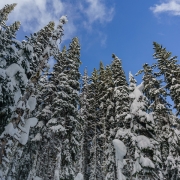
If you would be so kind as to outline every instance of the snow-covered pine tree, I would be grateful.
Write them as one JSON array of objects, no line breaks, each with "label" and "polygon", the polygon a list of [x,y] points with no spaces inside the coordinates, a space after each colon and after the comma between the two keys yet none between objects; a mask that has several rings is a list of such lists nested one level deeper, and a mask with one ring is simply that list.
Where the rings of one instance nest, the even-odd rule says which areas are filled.
[{"label": "snow-covered pine tree", "polygon": [[[13,115],[11,119],[12,121],[6,126],[5,130],[1,136],[2,141],[1,144],[4,144],[2,150],[4,158],[3,162],[1,164],[3,172],[2,171],[2,176],[6,176],[8,172],[8,176],[14,176],[14,164],[13,159],[16,158],[14,153],[18,152],[18,142],[24,145],[28,141],[29,129],[34,126],[37,122],[37,118],[31,118],[31,112],[34,110],[36,99],[33,95],[37,81],[39,77],[40,71],[47,59],[52,53],[56,53],[54,50],[59,47],[54,43],[52,46],[52,42],[54,42],[58,39],[63,35],[62,30],[63,32],[62,26],[66,21],[66,17],[61,17],[59,25],[52,33],[53,27],[52,29],[53,24],[51,22],[47,27],[46,25],[47,29],[38,34],[35,42],[33,43],[37,46],[30,46],[29,43],[32,38],[26,42],[21,44],[16,41],[17,45],[25,45],[24,49],[28,51],[29,57],[33,59],[35,57],[36,60],[38,62],[36,70],[36,73],[30,76],[31,78],[29,81],[24,94],[16,106]],[[44,46],[40,42],[45,36],[48,40],[48,46]],[[32,56],[33,51],[36,56]],[[7,151],[8,151],[13,153],[4,153]],[[15,69],[19,72],[18,68]],[[21,51],[21,56],[23,53]],[[23,77],[20,73],[21,77]],[[34,48],[37,47],[39,48]],[[42,51],[37,51],[40,50]]]},{"label": "snow-covered pine tree", "polygon": [[98,140],[100,147],[100,158],[98,161],[100,162],[101,166],[101,171],[102,179],[105,179],[106,173],[106,158],[107,158],[105,153],[106,139],[107,138],[106,135],[107,124],[106,113],[108,105],[106,103],[107,98],[106,95],[107,89],[108,87],[106,83],[106,70],[102,62],[100,62],[99,73],[98,91],[98,100],[99,108],[98,112],[99,120],[98,125],[99,129]]},{"label": "snow-covered pine tree", "polygon": [[5,5],[5,7],[0,10],[0,24],[1,28],[6,27],[6,25],[5,21],[9,20],[8,19],[8,16],[11,11],[15,9],[13,8],[17,5],[15,2],[14,4],[10,4],[9,6],[9,4]]},{"label": "snow-covered pine tree", "polygon": [[89,156],[90,152],[89,151],[89,134],[88,119],[89,115],[88,108],[90,105],[88,101],[89,93],[89,82],[90,80],[87,73],[87,69],[84,70],[84,74],[82,77],[82,86],[80,96],[80,106],[79,115],[81,119],[82,131],[81,147],[80,158],[78,165],[79,167],[79,172],[81,172],[84,176],[84,180],[87,180],[88,178],[88,172]]},{"label": "snow-covered pine tree", "polygon": [[102,154],[100,150],[101,150],[99,139],[100,130],[99,121],[99,105],[98,101],[99,97],[99,77],[98,70],[94,69],[91,76],[91,82],[89,86],[88,102],[90,105],[88,108],[88,110],[89,114],[87,123],[88,129],[88,141],[89,155],[88,164],[87,179],[92,180],[102,180],[101,167],[100,159]]},{"label": "snow-covered pine tree", "polygon": [[65,66],[64,75],[64,84],[60,85],[60,90],[65,92],[66,93],[61,95],[64,99],[65,100],[58,98],[56,103],[63,106],[59,109],[59,113],[57,110],[54,114],[58,114],[59,116],[64,117],[64,122],[63,126],[65,127],[66,131],[66,133],[62,141],[61,168],[60,179],[65,180],[73,179],[75,177],[76,171],[75,167],[78,162],[78,156],[81,149],[80,143],[82,134],[81,129],[81,123],[78,114],[79,96],[78,96],[80,88],[79,80],[80,78],[79,67],[81,62],[80,59],[80,47],[78,38],[76,37],[77,38],[73,38],[71,44],[70,42],[69,48],[67,54],[67,60]]},{"label": "snow-covered pine tree", "polygon": [[109,180],[117,179],[116,174],[115,155],[114,147],[112,142],[115,137],[116,133],[116,127],[115,116],[114,105],[115,107],[114,100],[114,84],[112,71],[110,66],[107,66],[105,72],[105,80],[104,87],[106,91],[106,93],[104,96],[105,101],[103,109],[105,112],[105,133],[104,135],[105,141],[103,145],[104,147],[104,151],[102,152],[106,155],[105,156],[103,164],[104,168],[104,172],[103,172],[105,176],[104,179]]},{"label": "snow-covered pine tree", "polygon": [[[50,155],[50,147],[49,149],[47,148],[52,146],[52,140],[50,143],[50,133],[48,128],[46,125],[48,121],[52,116],[52,112],[50,108],[54,97],[55,87],[48,79],[48,72],[43,72],[45,73],[41,76],[37,86],[36,85],[36,90],[35,94],[37,99],[36,110],[34,114],[39,120],[38,124],[29,133],[29,139],[30,139],[26,144],[25,146],[21,146],[22,155],[19,157],[18,162],[15,166],[16,170],[16,177],[20,180],[27,179],[31,179],[35,177],[40,170],[42,167],[44,171],[43,173],[47,178],[49,174],[49,172],[48,165],[51,164],[50,158],[48,155],[47,151],[48,151]],[[18,150],[17,153],[19,151],[19,147],[18,146]],[[51,176],[53,174],[53,170],[52,172]]]},{"label": "snow-covered pine tree", "polygon": [[[175,115],[171,113],[169,116],[170,122],[171,122],[170,127],[166,127],[167,130],[166,131],[168,130],[169,134],[167,134],[168,138],[167,140],[168,142],[168,153],[169,151],[168,157],[166,157],[165,165],[164,166],[165,172],[164,172],[166,179],[174,180],[175,179],[179,179],[180,175],[180,165],[179,167],[180,161],[180,151],[179,147],[180,137],[179,138],[180,133],[180,129],[178,124],[179,120]],[[163,133],[165,134],[164,131]]]},{"label": "snow-covered pine tree", "polygon": [[51,73],[50,79],[47,85],[42,88],[44,92],[42,97],[40,96],[41,101],[39,113],[39,119],[41,119],[40,123],[45,125],[42,129],[42,139],[40,143],[40,147],[38,151],[37,165],[33,168],[32,168],[31,172],[36,171],[36,174],[32,175],[27,178],[31,179],[33,177],[39,177],[43,179],[56,179],[60,178],[61,170],[61,164],[62,142],[64,135],[65,137],[66,130],[64,126],[65,122],[65,112],[63,112],[64,106],[67,103],[68,97],[62,86],[66,86],[68,83],[67,76],[63,72],[63,65],[67,59],[66,50],[64,46],[63,51],[55,56],[57,63],[54,67],[54,72]]},{"label": "snow-covered pine tree", "polygon": [[154,131],[154,139],[156,139],[158,143],[156,146],[156,155],[154,155],[154,160],[156,160],[156,168],[158,168],[160,172],[162,178],[166,177],[166,160],[168,156],[169,152],[169,146],[168,141],[170,122],[171,121],[170,116],[170,112],[169,105],[166,101],[167,93],[163,86],[162,85],[162,79],[157,79],[157,74],[159,77],[158,73],[154,73],[153,71],[153,67],[150,67],[147,63],[143,65],[143,69],[138,72],[137,74],[144,73],[143,80],[144,85],[143,92],[147,98],[148,100],[148,111],[152,113],[155,124]]},{"label": "snow-covered pine tree", "polygon": [[16,32],[19,28],[20,24],[18,21],[13,24],[9,26],[7,26],[5,22],[8,18],[9,13],[13,10],[16,4],[10,4],[12,5],[7,5],[2,9],[0,11],[0,28],[0,62],[0,119],[1,117],[0,126],[0,133],[1,135],[4,130],[5,125],[6,126],[10,119],[14,106],[17,102],[22,92],[20,91],[24,88],[27,81],[26,73],[25,68],[27,68],[27,66],[24,67],[22,62],[20,58],[21,54],[18,52],[21,48],[16,46],[15,41],[17,42],[19,41],[15,40],[16,36]]},{"label": "snow-covered pine tree", "polygon": [[[178,149],[179,136],[178,138],[179,130],[177,125],[178,119],[178,118],[174,116],[170,109],[168,112],[165,102],[161,100],[160,103],[161,103],[157,108],[156,113],[158,113],[156,117],[158,118],[161,123],[161,126],[159,126],[160,132],[159,130],[159,135],[161,142],[161,148],[163,167],[163,171],[165,178],[170,179],[177,179],[179,176],[180,170],[178,165],[179,163],[179,156],[180,154]],[[179,74],[180,70],[179,65],[176,64],[177,62],[176,56],[172,57],[170,52],[169,52],[164,48],[160,45],[154,42],[154,51],[155,49],[154,57],[157,61],[156,65],[159,70],[160,71],[156,74],[159,76],[163,76],[166,89],[169,90],[170,94],[171,97],[174,102],[175,106],[174,106],[177,110],[177,116],[179,113],[179,109],[180,111],[179,104],[178,90],[179,86]],[[163,108],[165,111],[161,110]]]},{"label": "snow-covered pine tree", "polygon": [[[125,74],[122,67],[121,61],[116,55],[112,54],[113,61],[112,62],[110,68],[112,70],[108,72],[112,74],[109,77],[111,82],[109,85],[107,92],[109,99],[109,103],[107,106],[107,128],[108,126],[107,133],[107,146],[106,150],[107,154],[107,162],[106,160],[107,167],[107,171],[106,178],[111,180],[112,179],[117,179],[117,171],[115,161],[115,151],[113,143],[113,139],[115,139],[115,137],[117,130],[121,127],[125,126],[125,123],[124,118],[129,112],[129,90],[128,88],[126,79]],[[108,79],[108,77],[105,78]]]},{"label": "snow-covered pine tree", "polygon": [[[117,124],[117,127],[123,127],[125,122],[124,121],[126,116],[129,112],[129,93],[128,84],[126,79],[125,74],[123,70],[121,61],[116,55],[112,54],[113,62],[112,60],[111,68],[112,70],[115,87],[114,91],[114,95],[115,113],[115,120]],[[128,121],[127,123],[129,123]]]},{"label": "snow-covered pine tree", "polygon": [[[71,179],[75,177],[75,166],[77,162],[74,156],[80,155],[80,153],[73,144],[70,147],[70,143],[78,143],[78,132],[77,134],[73,132],[73,128],[76,128],[80,126],[77,116],[77,105],[78,101],[72,98],[77,98],[78,88],[75,91],[75,87],[72,85],[77,85],[78,81],[76,82],[77,84],[71,84],[74,77],[75,80],[73,82],[74,83],[77,77],[75,76],[71,76],[71,71],[75,73],[78,69],[80,61],[78,61],[79,49],[78,41],[75,37],[72,48],[75,50],[70,60],[65,48],[62,51],[62,52],[55,56],[57,63],[54,67],[54,72],[52,72],[49,83],[43,84],[41,93],[39,96],[39,113],[38,118],[42,120],[38,123],[37,128],[41,127],[40,128],[40,132],[31,140],[38,141],[40,136],[41,138],[38,149],[34,149],[37,151],[34,155],[35,156],[34,161],[31,167],[32,168],[27,179],[31,179],[37,177],[45,179],[47,178],[50,179]],[[69,49],[70,53],[72,53],[71,48]],[[74,102],[77,104],[72,104]]]},{"label": "snow-covered pine tree", "polygon": [[155,52],[154,53],[154,59],[158,60],[157,61],[157,66],[160,71],[159,73],[164,76],[164,79],[166,83],[166,88],[170,91],[170,95],[172,99],[174,102],[175,106],[174,106],[177,110],[177,115],[179,115],[180,113],[180,96],[179,92],[180,84],[180,68],[178,64],[177,63],[177,56],[173,56],[172,58],[172,53],[167,51],[165,47],[164,49],[161,45],[155,42],[153,43]]},{"label": "snow-covered pine tree", "polygon": [[[61,77],[60,75],[63,71],[63,65],[60,65],[65,63],[67,57],[66,52],[66,48],[64,47],[61,53],[55,54],[55,58],[57,62],[54,67],[54,71],[52,73],[48,73],[48,66],[46,71],[42,76],[39,81],[39,85],[37,87],[37,110],[36,115],[39,120],[38,124],[31,133],[31,141],[25,146],[30,148],[26,148],[23,153],[24,157],[20,161],[18,177],[21,179],[29,179],[41,177],[42,178],[50,178],[48,179],[57,178],[60,174],[56,171],[55,175],[55,171],[58,165],[60,172],[60,166],[61,139],[65,131],[61,123],[61,121],[57,116],[53,116],[56,107],[57,110],[57,104],[53,101],[58,98],[59,98],[59,94],[57,77]],[[29,166],[24,167],[24,164],[29,164]],[[60,93],[63,94],[63,92]]]},{"label": "snow-covered pine tree", "polygon": [[152,113],[148,114],[147,111],[147,98],[143,94],[142,89],[143,91],[143,83],[137,86],[136,87],[136,82],[134,78],[130,72],[130,91],[132,91],[129,96],[131,100],[130,113],[125,117],[126,121],[130,121],[130,128],[120,128],[117,133],[116,137],[123,141],[127,148],[127,153],[125,157],[123,173],[128,179],[134,179],[143,180],[144,178],[153,179],[159,179],[159,169],[155,169],[155,164],[154,155],[156,155],[155,147],[158,143],[153,135],[155,134],[154,129],[153,129],[155,125]]}]

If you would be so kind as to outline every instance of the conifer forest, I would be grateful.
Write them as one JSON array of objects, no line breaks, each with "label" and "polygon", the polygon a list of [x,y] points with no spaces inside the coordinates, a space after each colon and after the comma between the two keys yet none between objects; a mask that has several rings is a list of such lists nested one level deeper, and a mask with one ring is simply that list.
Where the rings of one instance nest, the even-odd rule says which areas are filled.
[{"label": "conifer forest", "polygon": [[[154,41],[152,47],[154,51],[152,65],[145,63],[135,75],[129,72],[129,78],[125,76],[121,59],[112,53],[112,63],[106,67],[100,61],[99,69],[95,69],[89,76],[87,67],[81,75],[79,69],[81,64],[80,53],[80,44],[77,37],[73,38],[68,47],[64,47],[60,51],[57,41],[61,41],[62,36],[66,33],[63,28],[68,22],[67,16],[62,16],[57,25],[52,21],[43,28],[27,37],[22,41],[16,40],[16,34],[20,26],[20,22],[15,22],[11,25],[7,25],[8,16],[17,4],[10,4],[3,7],[0,11],[0,180],[180,180],[180,122],[179,118],[180,110],[180,66],[177,61],[177,57],[172,55],[166,48]],[[51,73],[47,63],[51,56],[57,61]],[[135,77],[142,74],[142,82],[138,85]],[[167,102],[168,97],[172,99],[173,105]]]}]

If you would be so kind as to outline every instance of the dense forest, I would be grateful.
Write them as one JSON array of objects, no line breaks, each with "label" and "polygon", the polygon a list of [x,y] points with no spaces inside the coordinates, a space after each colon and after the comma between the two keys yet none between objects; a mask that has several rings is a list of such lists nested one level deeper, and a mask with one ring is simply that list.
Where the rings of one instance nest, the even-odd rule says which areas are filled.
[{"label": "dense forest", "polygon": [[[0,180],[180,180],[180,123],[179,119],[180,109],[180,66],[177,62],[177,57],[173,55],[161,45],[155,42],[153,44],[155,62],[151,65],[146,63],[136,75],[142,74],[142,81],[139,85],[130,71],[128,82],[122,66],[122,62],[116,55],[112,53],[112,63],[105,67],[101,61],[98,69],[94,69],[91,75],[88,75],[88,67],[81,76],[79,69],[81,64],[80,53],[80,44],[77,37],[73,38],[69,46],[60,50],[57,43],[65,33],[63,27],[68,21],[66,16],[61,17],[56,27],[53,21],[40,30],[21,41],[16,39],[16,33],[20,27],[20,22],[15,22],[11,25],[7,25],[8,16],[17,4],[9,4],[0,10]],[[49,58],[54,58],[56,62],[51,73],[48,63]],[[167,98],[173,99],[171,104],[167,103]]]}]

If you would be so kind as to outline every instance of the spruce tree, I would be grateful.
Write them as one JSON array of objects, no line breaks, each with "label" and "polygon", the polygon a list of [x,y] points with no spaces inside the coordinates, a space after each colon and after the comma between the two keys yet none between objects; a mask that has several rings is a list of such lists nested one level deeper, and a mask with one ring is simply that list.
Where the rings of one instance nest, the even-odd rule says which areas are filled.
[{"label": "spruce tree", "polygon": [[0,68],[0,115],[1,119],[0,124],[0,133],[1,135],[4,130],[4,128],[10,120],[13,110],[13,109],[19,98],[23,92],[26,84],[27,82],[27,63],[29,63],[25,60],[22,62],[23,57],[21,57],[21,51],[22,47],[17,45],[18,44],[22,44],[14,38],[16,38],[16,32],[19,28],[20,26],[20,22],[16,22],[9,26],[7,26],[5,22],[8,18],[9,13],[13,10],[16,4],[10,4],[12,5],[7,5],[2,9],[0,11],[0,27],[1,25],[0,34]]},{"label": "spruce tree", "polygon": [[99,136],[100,154],[100,159],[99,159],[101,166],[101,171],[102,179],[106,178],[105,177],[106,167],[106,154],[103,152],[105,152],[106,144],[107,122],[106,116],[107,106],[108,106],[106,103],[107,98],[106,96],[108,85],[107,87],[106,80],[106,70],[102,62],[100,62],[99,74],[98,91],[98,100],[99,108],[98,112],[99,116],[99,120],[98,124],[99,128]]},{"label": "spruce tree", "polygon": [[[5,130],[1,136],[3,147],[2,151],[4,156],[6,151],[12,150],[12,153],[6,153],[6,160],[4,159],[1,165],[3,168],[2,176],[6,176],[8,173],[8,177],[14,176],[14,164],[13,159],[16,158],[15,155],[19,148],[18,146],[19,142],[24,145],[26,144],[29,132],[29,128],[34,126],[38,119],[32,117],[34,116],[31,113],[34,109],[36,100],[33,93],[35,93],[35,89],[40,72],[46,62],[47,58],[58,50],[54,51],[57,47],[56,45],[54,50],[53,47],[51,44],[51,51],[48,45],[52,42],[51,35],[57,36],[56,40],[63,35],[62,31],[62,26],[66,21],[64,17],[60,19],[60,23],[56,30],[53,31],[53,23],[49,23],[46,30],[41,31],[30,38],[29,38],[27,42],[17,43],[19,42],[15,40],[16,46],[21,47],[22,45],[23,50],[19,50],[18,52],[21,57],[19,59],[21,62],[25,70],[23,71],[20,67],[16,68],[17,72],[17,78],[24,86],[20,87],[20,91],[24,94],[15,106],[14,111],[11,117],[11,122],[5,128]],[[46,37],[50,41],[45,45],[41,44]],[[30,69],[35,65],[35,61],[37,62],[36,69],[31,72]],[[30,59],[35,59],[31,64],[27,62]],[[30,71],[29,77],[27,78],[28,74],[25,74],[26,72],[29,73]],[[30,79],[27,85],[27,79],[29,78]],[[26,61],[22,61],[23,56]],[[13,67],[17,65],[14,62]],[[33,41],[34,45],[30,45]],[[32,55],[34,51],[34,57]],[[33,104],[30,103],[32,100]],[[54,40],[56,38],[53,38],[53,42]],[[26,80],[26,84],[24,82]],[[39,46],[42,45],[42,49],[41,46]],[[16,75],[16,70],[15,73]],[[33,72],[33,76],[32,73]]]},{"label": "spruce tree", "polygon": [[114,93],[115,114],[115,120],[117,123],[117,127],[123,127],[125,122],[123,122],[125,118],[125,117],[129,112],[129,92],[128,85],[126,79],[125,74],[122,68],[121,60],[116,56],[114,54],[112,55],[113,59],[111,66],[115,86]]},{"label": "spruce tree", "polygon": [[143,91],[143,83],[137,86],[134,77],[130,73],[130,91],[132,91],[129,96],[131,100],[130,112],[125,118],[126,121],[130,121],[129,129],[126,127],[119,129],[116,136],[121,139],[128,148],[126,156],[125,156],[123,173],[126,177],[130,179],[132,178],[136,178],[140,180],[145,178],[154,179],[152,178],[158,179],[159,175],[158,168],[155,168],[156,161],[154,158],[156,155],[156,151],[155,146],[159,143],[153,138],[154,130],[154,125],[155,127],[154,120],[152,114],[147,114],[147,98],[143,94],[142,89]]},{"label": "spruce tree", "polygon": [[158,140],[158,145],[156,145],[156,151],[160,153],[159,154],[156,158],[157,162],[156,166],[159,168],[163,176],[165,177],[165,166],[166,168],[165,162],[168,156],[169,152],[169,147],[167,139],[167,137],[169,133],[169,128],[165,128],[170,126],[170,120],[169,113],[170,111],[168,105],[169,105],[166,101],[167,94],[166,91],[162,85],[162,79],[157,79],[157,73],[153,73],[153,67],[150,67],[147,63],[143,65],[143,70],[138,71],[138,74],[143,72],[144,74],[143,78],[144,86],[143,91],[146,96],[148,100],[148,108],[149,112],[153,115],[154,123],[155,121],[154,134],[154,139]]},{"label": "spruce tree", "polygon": [[161,45],[155,42],[153,43],[155,52],[153,56],[157,61],[157,66],[160,71],[159,74],[163,75],[166,84],[166,88],[170,91],[170,95],[172,99],[174,102],[175,106],[174,106],[177,110],[177,115],[179,115],[180,111],[180,107],[179,90],[178,92],[180,81],[179,79],[180,75],[180,69],[178,64],[177,63],[177,56],[173,56],[172,58],[172,53],[167,51],[165,47],[164,49]]},{"label": "spruce tree", "polygon": [[25,163],[30,164],[29,168],[24,168],[23,164],[21,164],[19,173],[19,177],[22,179],[26,178],[31,179],[37,177],[45,179],[50,179],[54,178],[55,179],[59,177],[61,168],[60,169],[61,161],[60,163],[62,149],[61,144],[61,139],[65,133],[65,129],[63,126],[63,122],[59,116],[53,114],[59,108],[56,103],[56,99],[57,99],[65,92],[59,92],[59,80],[57,80],[62,74],[62,79],[60,79],[60,85],[64,77],[63,75],[63,69],[61,64],[63,64],[67,57],[65,47],[62,51],[55,55],[55,58],[57,62],[54,67],[54,71],[52,73],[44,72],[43,76],[40,78],[39,83],[37,97],[37,118],[40,120],[32,133],[32,137],[29,143],[32,147],[30,152],[24,151],[24,157],[28,154],[33,158],[29,159],[27,158],[22,158],[21,162],[25,161]]},{"label": "spruce tree", "polygon": [[112,71],[110,67],[108,66],[106,67],[105,76],[105,85],[106,93],[104,97],[106,99],[104,108],[105,112],[106,125],[105,134],[105,138],[106,140],[104,146],[104,151],[105,157],[104,161],[105,171],[105,179],[109,180],[116,179],[115,157],[115,153],[114,148],[112,142],[115,137],[116,131],[116,125],[115,118],[114,105],[115,107],[114,100],[114,84]]},{"label": "spruce tree", "polygon": [[[126,115],[130,112],[129,105],[129,90],[127,84],[128,86],[126,79],[125,74],[123,70],[121,61],[116,55],[112,54],[113,62],[112,60],[111,67],[113,84],[111,87],[113,88],[113,92],[111,94],[111,105],[112,103],[111,110],[111,117],[109,120],[108,124],[111,124],[111,128],[109,132],[108,130],[109,135],[109,139],[108,152],[108,163],[110,167],[111,171],[110,173],[110,170],[107,176],[107,179],[116,179],[117,177],[117,171],[115,161],[115,151],[114,147],[112,143],[116,133],[119,128],[127,126],[127,128],[130,128],[126,124],[125,119]],[[129,122],[126,123],[129,124]]]},{"label": "spruce tree", "polygon": [[64,91],[67,95],[63,97],[65,101],[63,103],[63,99],[59,99],[57,100],[59,105],[62,103],[63,107],[59,109],[61,110],[61,115],[58,111],[54,113],[56,113],[64,117],[64,126],[66,130],[66,133],[62,141],[62,160],[61,167],[62,167],[60,179],[64,180],[73,179],[75,176],[76,171],[75,166],[75,165],[78,161],[78,157],[80,150],[80,146],[79,142],[81,141],[82,132],[81,131],[81,125],[80,120],[78,115],[78,111],[77,107],[79,103],[79,99],[78,94],[80,89],[80,85],[78,80],[80,79],[79,67],[81,62],[80,59],[80,47],[79,43],[78,38],[73,38],[72,42],[70,43],[69,48],[67,54],[67,59],[64,72],[63,72],[66,77],[64,80],[64,84],[60,85],[60,89]]},{"label": "spruce tree", "polygon": [[90,105],[88,108],[88,110],[89,114],[87,124],[88,122],[88,132],[89,140],[88,138],[89,153],[90,157],[88,161],[88,167],[89,171],[88,172],[87,171],[89,180],[97,180],[102,179],[102,176],[101,171],[102,173],[100,160],[101,158],[101,150],[99,136],[100,132],[99,119],[99,105],[98,101],[99,97],[99,77],[98,70],[94,69],[93,73],[92,71],[91,82],[89,86],[89,91],[88,102]]},{"label": "spruce tree", "polygon": [[[77,78],[79,77],[78,69],[80,61],[79,58],[80,53],[79,52],[80,49],[77,38],[74,38],[70,46],[69,52],[67,53],[65,47],[62,52],[55,56],[57,63],[54,68],[54,72],[51,74],[50,81],[42,87],[42,92],[40,96],[39,113],[38,117],[43,121],[38,122],[43,125],[39,132],[33,139],[34,142],[38,134],[40,134],[42,138],[38,147],[38,151],[35,155],[36,159],[35,158],[28,178],[29,179],[37,177],[45,179],[72,179],[75,177],[77,160],[77,155],[79,155],[80,147],[79,143],[80,139],[80,128],[81,126],[77,115],[78,91],[79,90]],[[71,71],[75,75],[77,76],[72,76]],[[43,154],[41,152],[43,148]],[[37,124],[37,129],[39,126]],[[33,166],[34,162],[36,164]]]},{"label": "spruce tree", "polygon": [[[159,136],[161,143],[161,148],[163,167],[164,176],[168,179],[177,179],[179,175],[179,167],[178,165],[179,161],[178,142],[179,142],[177,125],[175,124],[179,121],[173,119],[177,119],[170,110],[167,110],[167,104],[164,100],[160,100],[159,104],[161,104],[156,108],[157,110],[156,111],[157,115],[156,116],[159,121]],[[154,42],[154,51],[155,49],[154,57],[157,61],[156,65],[159,71],[159,72],[155,75],[164,77],[164,80],[166,91],[164,94],[169,92],[171,97],[174,102],[175,106],[174,106],[177,110],[177,115],[179,114],[179,110],[178,106],[179,102],[178,97],[178,90],[179,84],[178,80],[179,74],[179,65],[175,64],[177,63],[177,56],[171,57],[171,53],[169,52],[164,48],[160,45]],[[162,95],[164,93],[161,93],[161,97]]]},{"label": "spruce tree", "polygon": [[88,173],[89,155],[89,134],[88,119],[89,115],[88,108],[90,105],[88,101],[89,93],[89,81],[90,81],[87,73],[87,69],[84,70],[84,74],[82,77],[82,86],[80,96],[80,106],[79,115],[81,119],[82,131],[81,147],[81,151],[79,157],[80,155],[80,162],[78,163],[79,167],[79,172],[81,172],[84,176],[84,180],[88,179]]}]

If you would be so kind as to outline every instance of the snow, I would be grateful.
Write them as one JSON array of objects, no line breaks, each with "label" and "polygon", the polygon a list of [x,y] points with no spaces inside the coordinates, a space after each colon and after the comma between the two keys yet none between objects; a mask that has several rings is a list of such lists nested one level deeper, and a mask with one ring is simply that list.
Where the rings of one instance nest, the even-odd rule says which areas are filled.
[{"label": "snow", "polygon": [[56,125],[58,126],[53,126],[49,128],[54,132],[65,131],[65,128],[61,125]]},{"label": "snow", "polygon": [[4,69],[0,68],[0,77],[4,79],[6,78],[6,74]]},{"label": "snow", "polygon": [[116,138],[118,138],[123,137],[127,135],[127,134],[130,135],[131,135],[131,130],[129,129],[125,129],[121,128],[117,131]]},{"label": "snow", "polygon": [[16,105],[19,100],[21,96],[21,92],[19,88],[14,94],[14,98],[15,104]]},{"label": "snow", "polygon": [[139,100],[140,96],[144,95],[143,94],[142,89],[143,91],[143,86],[144,88],[143,81],[141,84],[136,87],[135,88],[133,92],[131,93],[130,93],[129,97],[134,99],[135,98],[137,100]]},{"label": "snow", "polygon": [[36,105],[36,97],[32,96],[30,96],[27,102],[27,103],[31,112],[32,111],[35,109]]},{"label": "snow", "polygon": [[132,114],[136,114],[137,112],[140,108],[141,107],[138,101],[138,100],[135,99],[131,105],[130,109]]},{"label": "snow", "polygon": [[31,44],[26,44],[26,50],[30,52],[31,52],[35,51],[33,50],[33,46],[29,45]]},{"label": "snow", "polygon": [[5,134],[9,134],[11,136],[17,135],[19,137],[18,129],[13,127],[15,126],[11,123],[9,123],[5,128],[5,130],[1,136],[2,138],[4,135]]},{"label": "snow", "polygon": [[123,162],[123,158],[126,154],[127,150],[126,147],[123,142],[117,139],[114,139],[113,142],[114,148],[115,146],[116,154],[116,158],[117,162],[119,159],[122,163]]},{"label": "snow", "polygon": [[44,122],[43,121],[39,121],[37,125],[37,127],[42,128],[44,126]]},{"label": "snow", "polygon": [[57,118],[53,118],[49,120],[47,124],[48,127],[50,124],[57,124]]},{"label": "snow", "polygon": [[11,64],[6,70],[6,74],[10,77],[11,77],[11,78],[15,76],[17,72],[20,72],[21,78],[25,85],[26,83],[27,85],[28,80],[26,75],[24,69],[17,64],[15,63]]},{"label": "snow", "polygon": [[43,180],[43,179],[37,176],[32,179],[34,180]]},{"label": "snow", "polygon": [[84,180],[83,175],[80,173],[78,173],[74,180]]},{"label": "snow", "polygon": [[24,101],[19,101],[18,106],[17,104],[17,108],[19,108],[25,110],[26,108]]},{"label": "snow", "polygon": [[118,180],[124,180],[126,179],[124,175],[122,173],[122,169],[124,165],[123,163],[123,159],[126,154],[127,150],[127,149],[123,142],[117,139],[114,139],[113,142],[113,144],[115,148],[116,159],[117,173]]},{"label": "snow", "polygon": [[[55,172],[55,176],[54,180],[60,180],[59,175],[60,175],[61,165],[61,152],[59,152],[56,158],[56,165]],[[61,149],[60,147],[59,149]]]},{"label": "snow", "polygon": [[62,17],[61,15],[60,22],[61,22],[65,23],[64,24],[68,22],[67,16],[63,15]]},{"label": "snow", "polygon": [[152,112],[148,114],[146,112],[146,117],[148,122],[152,122],[154,124],[155,123],[154,120],[153,116],[153,112]]},{"label": "snow", "polygon": [[130,114],[127,114],[125,118],[125,120],[128,120],[132,118]]},{"label": "snow", "polygon": [[137,159],[135,163],[133,166],[133,173],[131,174],[135,174],[136,172],[140,172],[142,169],[141,165],[139,163]]},{"label": "snow", "polygon": [[130,70],[129,73],[129,82],[130,82],[134,80],[134,83],[138,82],[134,79],[134,77],[131,72]]},{"label": "snow", "polygon": [[24,127],[26,130],[26,132],[22,132],[21,137],[19,141],[22,145],[25,145],[27,143],[29,136],[30,127],[33,127],[37,124],[38,120],[37,118],[29,118],[26,122]]},{"label": "snow", "polygon": [[140,158],[140,162],[143,167],[146,167],[155,168],[155,166],[153,162],[147,157],[145,157],[141,156]]},{"label": "snow", "polygon": [[30,141],[40,141],[42,138],[41,134],[39,133],[35,134],[37,135]]},{"label": "snow", "polygon": [[137,146],[141,149],[145,149],[149,148],[152,149],[153,147],[153,145],[150,141],[150,139],[143,135],[140,135],[136,137]]}]

